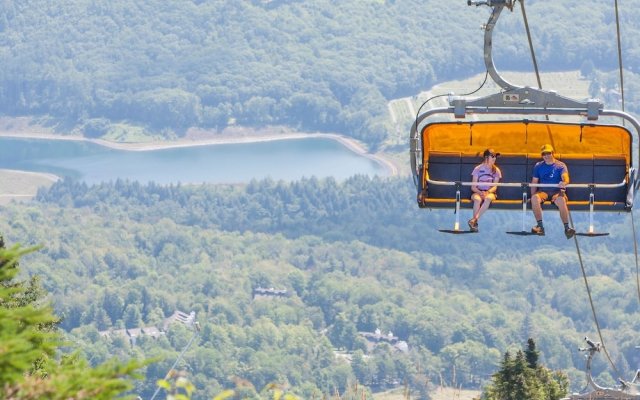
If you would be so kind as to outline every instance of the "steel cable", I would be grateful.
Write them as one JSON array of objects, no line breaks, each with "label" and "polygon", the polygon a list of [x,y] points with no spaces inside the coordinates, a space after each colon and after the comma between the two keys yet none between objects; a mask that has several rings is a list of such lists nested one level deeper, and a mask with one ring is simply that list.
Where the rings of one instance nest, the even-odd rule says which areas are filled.
[{"label": "steel cable", "polygon": [[[616,375],[620,378],[620,374],[615,365],[609,353],[605,344],[596,312],[589,284],[580,249],[578,240],[576,235],[574,235],[574,241],[582,273],[583,278],[587,293],[594,321],[597,331],[600,342],[602,345],[602,349],[608,361]],[[569,211],[569,217],[571,226],[575,228],[572,217],[571,213]]]}]

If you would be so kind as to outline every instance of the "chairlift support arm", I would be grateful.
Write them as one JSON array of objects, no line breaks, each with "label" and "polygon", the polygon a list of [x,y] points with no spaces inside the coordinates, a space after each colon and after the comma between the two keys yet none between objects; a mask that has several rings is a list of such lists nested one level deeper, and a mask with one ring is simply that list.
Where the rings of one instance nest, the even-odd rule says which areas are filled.
[{"label": "chairlift support arm", "polygon": [[[581,116],[590,121],[595,121],[604,116],[619,117],[628,122],[635,128],[634,142],[638,144],[638,148],[633,150],[636,156],[631,158],[637,161],[636,165],[640,166],[640,122],[631,115],[623,111],[604,109],[604,105],[597,99],[590,99],[584,102],[558,95],[555,91],[550,91],[529,87],[522,87],[511,84],[502,78],[495,67],[492,56],[492,37],[494,28],[501,13],[505,7],[512,11],[516,0],[490,0],[478,1],[468,0],[468,5],[482,6],[486,5],[494,8],[485,26],[484,47],[484,59],[487,70],[491,77],[503,90],[499,93],[477,98],[471,98],[450,95],[449,100],[449,107],[437,108],[424,112],[417,117],[410,130],[410,159],[414,182],[418,186],[418,172],[421,165],[420,133],[423,127],[425,119],[436,114],[450,114],[459,120],[473,114],[521,115],[526,116],[531,115],[546,116],[550,115],[563,116]],[[630,183],[634,189],[638,185],[635,180]]]},{"label": "chairlift support arm", "polygon": [[493,30],[502,11],[506,7],[512,12],[515,0],[501,0],[475,1],[469,0],[466,4],[478,6],[485,5],[493,7],[493,11],[488,21],[484,27],[484,61],[488,72],[494,81],[501,87],[506,90],[518,89],[519,87],[508,82],[503,78],[500,75],[495,67],[492,55],[492,38]]}]

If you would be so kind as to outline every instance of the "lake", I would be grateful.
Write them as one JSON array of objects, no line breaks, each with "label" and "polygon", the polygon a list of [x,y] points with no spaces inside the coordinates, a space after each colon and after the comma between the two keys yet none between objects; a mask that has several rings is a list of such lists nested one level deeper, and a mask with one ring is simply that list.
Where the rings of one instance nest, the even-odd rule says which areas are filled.
[{"label": "lake", "polygon": [[143,183],[154,182],[162,184],[173,183],[246,183],[253,179],[271,178],[275,180],[291,181],[313,176],[320,178],[331,177],[341,180],[357,174],[387,176],[390,172],[377,161],[353,152],[335,140],[322,138],[310,138],[248,143],[206,145],[145,151],[118,150],[83,141],[13,138],[0,139],[0,168],[50,173],[60,176],[68,176],[91,184],[106,181],[113,181],[119,178]]}]

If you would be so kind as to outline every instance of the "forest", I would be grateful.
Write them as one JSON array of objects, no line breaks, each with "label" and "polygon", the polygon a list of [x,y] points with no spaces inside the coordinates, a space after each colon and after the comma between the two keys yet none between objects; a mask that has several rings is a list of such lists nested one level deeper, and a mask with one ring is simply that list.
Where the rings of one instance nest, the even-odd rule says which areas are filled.
[{"label": "forest", "polygon": [[[376,391],[407,384],[417,398],[427,399],[434,386],[442,383],[480,389],[494,373],[505,351],[522,347],[529,337],[536,339],[544,366],[567,373],[575,390],[584,385],[582,337],[597,335],[574,245],[563,237],[560,222],[550,217],[547,237],[530,240],[503,234],[520,221],[517,213],[494,211],[485,216],[484,235],[443,236],[436,230],[453,222],[450,211],[417,210],[411,183],[402,178],[386,179],[356,176],[346,181],[308,179],[289,183],[264,180],[241,186],[207,185],[147,185],[122,180],[93,186],[65,179],[39,194],[36,202],[4,206],[0,226],[7,244],[44,245],[41,250],[25,256],[21,264],[28,276],[38,276],[72,345],[94,363],[106,362],[115,353],[121,360],[161,358],[143,368],[145,378],[137,382],[133,392],[147,399],[194,334],[187,324],[174,323],[159,337],[141,335],[133,342],[124,336],[100,334],[125,329],[160,327],[174,312],[194,313],[202,329],[178,367],[187,371],[197,390],[193,398],[208,399],[240,377],[260,388],[274,381],[288,386],[303,399],[321,398],[322,394],[343,393],[356,382]],[[639,308],[633,268],[633,240],[629,214],[598,215],[598,228],[612,233],[612,237],[584,239],[581,250],[606,343],[620,371],[634,371],[638,363],[636,335]],[[602,382],[613,384],[614,378],[603,357],[595,359],[594,370]],[[285,296],[256,295],[260,289],[284,290]],[[395,340],[369,340],[377,330]],[[575,224],[587,224],[587,215],[575,213]]]},{"label": "forest", "polygon": [[[344,181],[311,178],[290,182],[258,179],[243,185],[157,185],[120,180],[92,185],[66,178],[39,192],[34,200],[0,206],[0,319],[5,323],[12,315],[31,314],[31,343],[45,344],[44,353],[29,352],[28,375],[12,369],[10,375],[35,389],[32,378],[51,370],[61,378],[50,390],[70,394],[84,389],[66,385],[96,378],[128,377],[127,383],[109,387],[149,400],[173,366],[194,385],[193,399],[209,399],[226,388],[241,388],[249,399],[273,383],[304,400],[349,393],[356,384],[371,394],[404,386],[415,399],[428,400],[437,385],[485,389],[498,369],[525,362],[517,351],[534,338],[540,357],[538,367],[566,373],[573,391],[584,387],[583,337],[595,337],[594,309],[603,332],[602,341],[626,380],[640,365],[637,336],[640,307],[633,214],[597,214],[597,227],[611,236],[567,241],[555,212],[549,212],[545,238],[523,238],[504,234],[521,226],[519,213],[491,210],[483,219],[481,234],[449,236],[437,232],[453,225],[453,211],[419,210],[410,178],[354,176]],[[62,134],[111,139],[123,132],[141,131],[155,139],[176,139],[194,128],[218,135],[230,127],[260,128],[280,125],[299,132],[339,133],[360,140],[372,151],[380,150],[392,131],[387,102],[397,98],[411,98],[445,80],[463,79],[484,72],[481,28],[490,9],[468,7],[465,1],[367,0],[353,2],[281,0],[163,2],[0,0],[0,117],[27,117]],[[619,84],[615,16],[611,2],[529,0],[527,6],[538,63],[542,71],[580,70],[594,98]],[[620,0],[627,111],[640,114],[639,8]],[[521,16],[516,11],[499,21],[494,55],[499,69],[531,72],[531,59]],[[602,355],[594,360],[594,374],[603,385],[614,385],[618,378]],[[21,329],[18,323],[0,324],[0,343]],[[571,214],[580,230],[586,230],[588,215]],[[0,352],[0,368],[12,365],[11,353]],[[51,305],[34,313],[32,303]],[[614,95],[607,106],[620,107]],[[408,152],[401,142],[393,151]]]},{"label": "forest", "polygon": [[[19,1],[4,0],[0,9],[0,113],[4,116],[31,116],[61,133],[110,138],[118,132],[140,128],[156,138],[177,138],[193,127],[219,132],[232,125],[255,127],[282,125],[302,131],[340,133],[360,140],[376,150],[392,128],[388,117],[387,102],[393,98],[413,96],[441,81],[469,77],[484,71],[481,28],[489,14],[489,7],[467,7],[466,1],[370,0],[353,2],[280,0],[167,2],[156,0],[132,3],[124,0],[55,2],[40,0]],[[526,3],[533,42],[541,72],[595,68],[602,73],[617,76],[616,24],[613,5],[608,2],[574,0],[550,1],[532,0]],[[496,64],[499,69],[526,71],[533,69],[522,18],[516,9],[499,21],[494,42]],[[638,9],[628,1],[621,1],[621,31],[629,111],[639,112],[640,64]]]}]

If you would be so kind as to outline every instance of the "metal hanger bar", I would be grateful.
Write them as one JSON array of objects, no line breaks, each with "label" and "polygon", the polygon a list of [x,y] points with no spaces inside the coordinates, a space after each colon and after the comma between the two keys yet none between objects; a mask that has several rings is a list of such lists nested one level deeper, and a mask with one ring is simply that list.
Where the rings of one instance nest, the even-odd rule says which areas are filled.
[{"label": "metal hanger bar", "polygon": [[[522,187],[523,185],[529,187],[556,188],[560,187],[556,184],[526,183],[507,183],[475,182],[446,181],[442,181],[427,179],[427,183],[439,186],[452,186],[459,184],[462,186],[476,186],[481,185],[486,186],[509,187]],[[598,188],[611,189],[625,186],[627,184],[626,179],[619,183],[607,184],[569,184],[565,186],[568,188]]]}]

